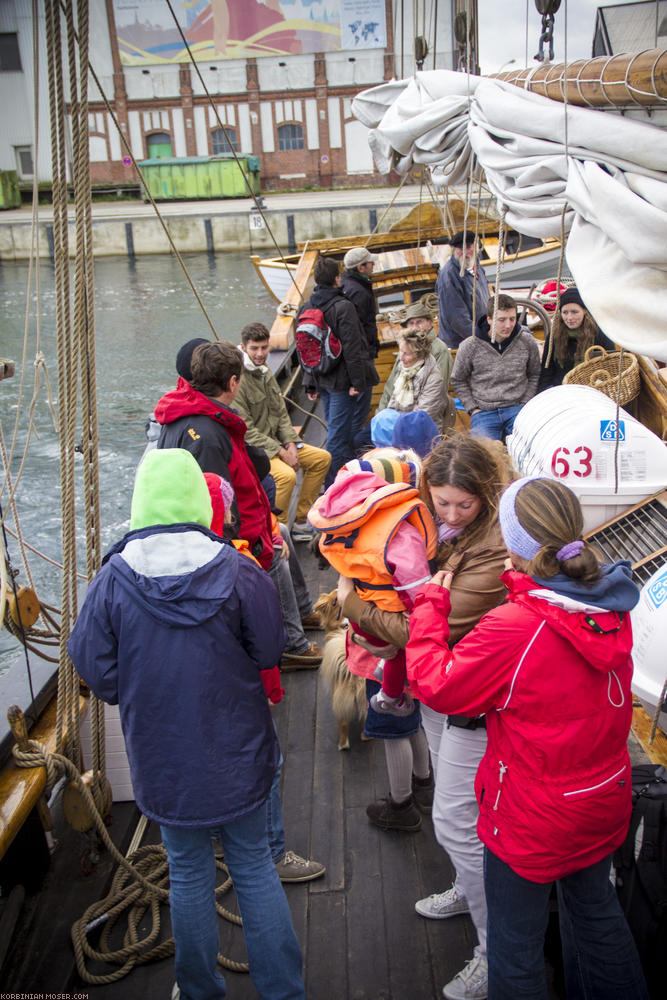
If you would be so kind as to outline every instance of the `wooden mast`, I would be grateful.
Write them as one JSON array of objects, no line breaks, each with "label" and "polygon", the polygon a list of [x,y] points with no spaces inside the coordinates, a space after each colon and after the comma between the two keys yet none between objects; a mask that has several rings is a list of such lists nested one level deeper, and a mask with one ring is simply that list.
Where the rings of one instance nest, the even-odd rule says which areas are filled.
[{"label": "wooden mast", "polygon": [[565,89],[568,104],[584,107],[603,108],[619,108],[667,106],[667,49],[652,49],[637,53],[627,53],[574,61],[566,66],[562,63],[542,65],[536,68],[506,71],[491,76],[562,103]]}]

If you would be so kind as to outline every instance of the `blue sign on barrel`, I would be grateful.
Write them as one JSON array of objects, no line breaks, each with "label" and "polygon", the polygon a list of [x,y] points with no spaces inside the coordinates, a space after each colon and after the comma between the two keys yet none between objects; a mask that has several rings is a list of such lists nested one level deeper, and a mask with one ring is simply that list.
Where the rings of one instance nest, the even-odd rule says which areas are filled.
[{"label": "blue sign on barrel", "polygon": [[[615,419],[600,420],[600,441],[611,442],[617,440],[617,424]],[[625,421],[619,419],[618,424],[618,439],[625,442]]]}]

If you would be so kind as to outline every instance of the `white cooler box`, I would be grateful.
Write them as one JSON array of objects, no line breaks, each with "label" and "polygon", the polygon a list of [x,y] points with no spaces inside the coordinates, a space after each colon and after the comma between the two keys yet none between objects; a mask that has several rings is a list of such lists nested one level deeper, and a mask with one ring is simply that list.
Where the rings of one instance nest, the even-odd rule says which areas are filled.
[{"label": "white cooler box", "polygon": [[[122,731],[118,706],[105,705],[105,727],[106,771],[115,802],[134,801],[134,794],[131,781],[129,765]],[[85,768],[90,769],[92,765],[92,749],[90,712],[89,710],[80,730],[81,742]]]},{"label": "white cooler box", "polygon": [[560,480],[578,495],[584,514],[584,532],[591,531],[631,506],[667,486],[667,448],[659,438],[622,408],[619,412],[620,438],[618,449],[618,489],[615,491],[616,404],[606,396],[590,387],[565,385],[550,389],[537,395],[524,406],[515,420],[513,434],[507,439],[507,448],[516,468],[522,476],[543,476]]},{"label": "white cooler box", "polygon": [[657,705],[664,684],[667,679],[667,657],[665,653],[667,646],[667,559],[665,564],[655,571],[642,588],[639,602],[631,613],[633,632],[633,657],[634,667],[632,689],[641,699],[653,707]]}]

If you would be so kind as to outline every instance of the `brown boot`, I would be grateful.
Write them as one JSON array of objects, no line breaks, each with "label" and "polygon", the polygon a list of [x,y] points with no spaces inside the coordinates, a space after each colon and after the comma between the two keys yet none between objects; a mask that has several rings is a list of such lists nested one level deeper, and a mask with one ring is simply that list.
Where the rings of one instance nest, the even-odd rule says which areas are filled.
[{"label": "brown boot", "polygon": [[285,652],[282,657],[280,663],[281,670],[286,671],[301,669],[308,669],[317,668],[321,662],[323,654],[323,650],[319,645],[311,644],[306,649],[299,653]]},{"label": "brown boot", "polygon": [[322,630],[322,625],[319,614],[312,610],[307,617],[301,619],[301,625],[304,630]]},{"label": "brown boot", "polygon": [[421,815],[416,807],[412,796],[405,802],[397,805],[390,796],[384,799],[369,804],[366,810],[368,818],[372,824],[384,830],[397,830],[407,832],[417,832],[421,827]]}]

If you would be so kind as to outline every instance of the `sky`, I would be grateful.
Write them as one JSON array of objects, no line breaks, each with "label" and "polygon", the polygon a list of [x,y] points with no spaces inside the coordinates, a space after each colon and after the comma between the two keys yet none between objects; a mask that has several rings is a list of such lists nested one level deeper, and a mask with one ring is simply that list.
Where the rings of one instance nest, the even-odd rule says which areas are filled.
[{"label": "sky", "polygon": [[[534,67],[540,64],[532,58],[537,53],[541,28],[541,17],[533,0],[478,0],[479,42],[481,73],[486,74],[499,71],[502,65],[513,59],[517,61],[506,69],[522,68],[526,66],[526,14],[528,10],[528,66]],[[597,10],[599,6],[613,6],[624,0],[563,0],[555,16],[554,38],[555,62],[562,61],[564,56],[565,28],[565,9],[567,3],[567,62],[580,58],[590,58]]]}]

